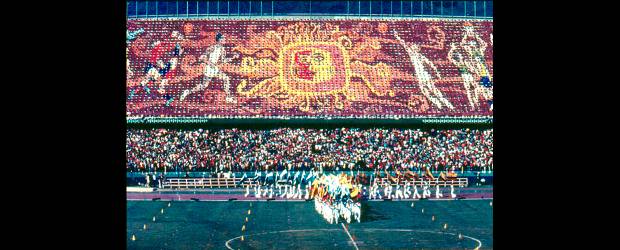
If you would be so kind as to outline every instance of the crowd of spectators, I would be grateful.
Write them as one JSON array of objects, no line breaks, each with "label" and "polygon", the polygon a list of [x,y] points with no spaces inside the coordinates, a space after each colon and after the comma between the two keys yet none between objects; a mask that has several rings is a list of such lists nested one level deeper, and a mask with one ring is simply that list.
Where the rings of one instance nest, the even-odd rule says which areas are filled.
[{"label": "crowd of spectators", "polygon": [[216,173],[231,172],[277,170],[325,170],[366,170],[391,171],[395,169],[417,171],[427,167],[434,171],[476,171],[493,169],[493,129],[472,129],[436,130],[373,128],[369,129],[351,128],[323,129],[293,128],[283,128],[263,130],[250,130],[234,129],[199,129],[189,130],[167,129],[128,129],[126,141],[127,172],[186,172],[195,171]]}]

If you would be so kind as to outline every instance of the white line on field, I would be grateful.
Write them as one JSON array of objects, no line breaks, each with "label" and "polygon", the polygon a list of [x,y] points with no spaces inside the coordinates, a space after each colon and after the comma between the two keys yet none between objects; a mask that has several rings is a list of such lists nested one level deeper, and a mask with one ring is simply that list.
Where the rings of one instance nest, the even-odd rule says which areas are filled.
[{"label": "white line on field", "polygon": [[347,229],[344,225],[345,224],[341,223],[342,226],[345,231],[351,240],[356,250],[360,250],[359,249],[357,245],[351,235]]},{"label": "white line on field", "polygon": [[[225,246],[231,250],[235,250],[230,245],[231,242],[237,240],[243,236],[247,237],[260,235],[271,234],[287,233],[294,232],[305,232],[328,231],[335,231],[341,229],[328,228],[330,229],[305,229],[291,230],[275,231],[258,233],[246,235],[241,235],[230,239],[225,242]],[[362,228],[356,230],[363,231],[374,232],[374,231],[397,232],[414,232],[425,233],[446,234],[455,236],[458,234],[448,232],[432,231],[423,230],[407,229],[373,228]],[[471,236],[463,235],[463,237],[474,241],[478,244],[474,249],[480,249],[482,245],[481,241]]]}]

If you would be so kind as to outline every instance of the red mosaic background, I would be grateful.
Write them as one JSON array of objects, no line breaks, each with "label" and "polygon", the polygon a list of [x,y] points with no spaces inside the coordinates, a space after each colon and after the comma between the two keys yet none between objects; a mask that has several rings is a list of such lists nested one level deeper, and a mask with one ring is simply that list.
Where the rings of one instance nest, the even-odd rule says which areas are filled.
[{"label": "red mosaic background", "polygon": [[[455,44],[462,55],[468,55],[459,45],[464,39],[466,25],[472,25],[475,34],[487,44],[483,57],[489,75],[493,76],[492,21],[438,20],[346,20],[294,20],[128,20],[127,26],[128,32],[143,31],[128,41],[127,116],[168,117],[248,117],[280,116],[289,117],[406,117],[448,117],[493,116],[490,107],[492,98],[478,97],[475,108],[471,107],[459,68],[447,58],[451,43]],[[280,63],[286,53],[283,47],[297,42],[320,42],[341,46],[346,55],[332,54],[331,62],[296,64],[297,76],[308,81],[319,79],[308,86],[299,85],[289,76],[281,76],[281,72],[291,69],[290,62]],[[212,79],[206,90],[190,95],[182,102],[179,97],[184,90],[194,88],[203,78],[205,63],[197,60],[214,43],[217,32],[224,34],[227,57],[239,56],[229,62],[218,64],[218,68],[230,77],[230,88],[237,103],[226,103],[222,79]],[[430,66],[424,67],[433,77],[434,85],[455,108],[437,108],[421,91],[414,65],[407,52],[395,37],[393,30],[408,43],[418,44],[420,53],[435,65],[441,77],[437,77]],[[165,63],[175,59],[177,67],[161,77],[169,82],[158,92],[160,81],[150,81],[144,87],[140,85],[147,75],[147,64]],[[332,74],[331,80],[320,81],[317,74]],[[343,60],[347,60],[349,71],[345,72]],[[173,39],[174,30],[183,36]],[[323,60],[323,55],[315,55],[314,60]],[[175,48],[180,48],[179,55],[174,55]],[[318,94],[326,91],[335,92],[331,94]],[[477,84],[480,75],[474,75]],[[314,46],[307,46],[311,52]]]}]

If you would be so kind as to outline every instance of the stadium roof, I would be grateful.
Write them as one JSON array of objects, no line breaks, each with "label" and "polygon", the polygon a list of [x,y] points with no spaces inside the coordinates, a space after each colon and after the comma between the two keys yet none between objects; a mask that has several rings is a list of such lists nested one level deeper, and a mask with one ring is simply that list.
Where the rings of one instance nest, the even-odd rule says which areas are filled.
[{"label": "stadium roof", "polygon": [[376,17],[439,17],[489,19],[493,18],[493,1],[243,1],[239,0],[217,1],[137,1],[127,1],[127,18],[194,17],[235,16],[264,16],[268,17],[279,16],[353,16]]}]

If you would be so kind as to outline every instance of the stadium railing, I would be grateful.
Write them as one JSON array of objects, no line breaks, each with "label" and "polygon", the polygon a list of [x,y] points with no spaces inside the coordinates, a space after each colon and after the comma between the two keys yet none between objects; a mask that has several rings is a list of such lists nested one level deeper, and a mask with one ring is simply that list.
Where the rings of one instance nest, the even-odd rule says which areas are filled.
[{"label": "stadium railing", "polygon": [[[238,187],[242,179],[243,178],[168,178],[163,184],[163,188],[174,188],[178,189],[183,188],[187,189],[192,188],[231,188]],[[253,186],[256,185],[256,182],[252,180],[246,180],[243,182],[247,185]]]},{"label": "stadium railing", "polygon": [[[449,179],[445,181],[430,181],[430,185],[434,186],[437,185],[444,187],[450,186],[467,187],[468,185],[468,178],[452,178],[454,179]],[[408,185],[423,186],[423,182],[421,180],[415,180],[417,181],[408,182],[411,184]],[[381,184],[379,185],[383,186],[391,182],[386,178],[381,178],[380,182]],[[399,179],[398,183],[391,183],[392,186],[400,185],[404,185],[405,184],[405,180],[403,179]]]}]

